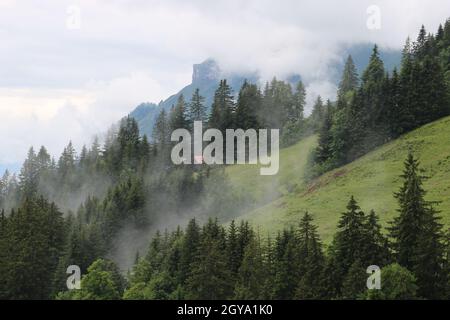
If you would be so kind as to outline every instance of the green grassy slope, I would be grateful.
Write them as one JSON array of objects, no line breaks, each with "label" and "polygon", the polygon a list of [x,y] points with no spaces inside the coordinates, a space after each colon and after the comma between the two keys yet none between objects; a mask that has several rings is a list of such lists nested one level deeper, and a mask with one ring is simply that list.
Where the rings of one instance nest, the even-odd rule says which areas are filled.
[{"label": "green grassy slope", "polygon": [[332,171],[306,185],[302,179],[309,151],[316,143],[316,137],[310,137],[289,148],[280,151],[280,171],[277,176],[259,176],[258,168],[246,166],[234,166],[226,169],[234,188],[250,196],[256,202],[266,198],[265,204],[239,218],[249,221],[263,232],[273,232],[297,224],[303,212],[307,210],[313,214],[324,242],[328,243],[335,231],[340,214],[344,210],[350,195],[354,195],[364,212],[374,209],[380,217],[382,224],[386,225],[396,214],[397,203],[392,194],[400,188],[403,162],[410,148],[418,158],[425,175],[430,178],[423,183],[428,193],[426,199],[442,201],[438,208],[446,226],[450,225],[450,116],[418,129],[373,151],[361,158],[347,165]]}]

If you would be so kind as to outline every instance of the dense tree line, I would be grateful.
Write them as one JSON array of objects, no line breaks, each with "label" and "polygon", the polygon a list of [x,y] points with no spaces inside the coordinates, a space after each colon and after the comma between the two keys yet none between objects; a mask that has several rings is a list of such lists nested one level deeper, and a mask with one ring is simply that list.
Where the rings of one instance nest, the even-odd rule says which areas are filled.
[{"label": "dense tree line", "polygon": [[[390,224],[388,237],[383,233],[375,212],[364,213],[352,196],[348,202],[346,211],[342,213],[332,242],[327,248],[322,244],[311,214],[305,212],[298,225],[279,233],[274,239],[264,239],[245,221],[236,224],[233,220],[227,228],[212,219],[202,226],[193,218],[184,230],[179,228],[172,232],[156,233],[145,256],[137,258],[135,266],[128,276],[128,283],[125,288],[115,270],[102,260],[95,262],[88,270],[81,283],[83,289],[59,294],[62,299],[108,299],[121,297],[125,299],[421,299],[449,299],[448,239],[444,238],[443,229],[432,203],[425,201],[417,160],[410,154],[405,162],[403,185],[395,196],[399,203],[398,215]],[[381,290],[369,289],[365,286],[368,275],[366,268],[374,264],[381,268]]]},{"label": "dense tree line", "polygon": [[[110,130],[102,146],[96,139],[90,148],[84,147],[78,156],[71,142],[67,145],[58,161],[53,160],[43,146],[37,154],[31,147],[18,177],[6,172],[1,180],[1,210],[0,249],[0,298],[23,299],[41,299],[50,298],[66,287],[66,268],[70,265],[78,265],[84,274],[96,259],[110,256],[115,249],[117,235],[126,227],[131,228],[143,237],[151,231],[155,222],[163,215],[169,215],[175,220],[181,220],[192,211],[201,218],[213,211],[216,215],[225,219],[237,210],[240,200],[229,191],[225,191],[220,188],[227,183],[225,176],[218,171],[216,175],[209,177],[206,168],[196,168],[188,166],[175,166],[167,156],[167,149],[170,145],[164,145],[159,141],[151,142],[144,136],[140,136],[136,121],[128,117],[123,119],[118,127]],[[172,123],[178,120],[172,111],[171,116]],[[65,199],[74,200],[69,205]]]},{"label": "dense tree line", "polygon": [[[337,101],[324,109],[319,128],[316,128],[319,133],[319,145],[312,157],[312,172],[309,176],[315,176],[351,161],[380,145],[420,126],[450,114],[450,66],[449,61],[450,53],[450,20],[447,20],[444,27],[440,25],[436,34],[427,34],[423,25],[414,44],[408,38],[404,48],[400,70],[395,69],[389,74],[385,69],[376,46],[374,48],[367,67],[360,78],[350,55],[347,60],[339,87]],[[319,100],[314,108],[320,115],[321,104]]]},{"label": "dense tree line", "polygon": [[203,121],[204,128],[212,128],[219,129],[225,138],[225,129],[249,129],[272,128],[281,130],[282,145],[286,146],[294,143],[311,131],[309,127],[318,126],[316,118],[313,125],[309,125],[304,118],[304,112],[306,92],[303,84],[300,80],[293,89],[290,83],[274,79],[267,83],[262,91],[257,85],[245,81],[240,89],[235,99],[227,80],[221,80],[215,93],[212,105],[208,115],[207,108],[203,103],[204,99],[198,90],[195,90],[190,102],[186,102],[183,94],[179,97],[177,102],[172,108],[169,113],[163,108],[157,118],[153,134],[154,141],[168,152],[170,148],[170,133],[175,129],[181,128],[192,130],[194,121]]},{"label": "dense tree line", "polygon": [[[136,121],[128,116],[109,131],[103,143],[96,139],[78,154],[71,142],[65,147],[59,159],[52,158],[44,146],[37,152],[31,147],[18,176],[5,172],[0,181],[0,298],[15,299],[39,299],[54,298],[97,299],[133,298],[166,299],[190,298],[194,299],[227,298],[253,299],[272,298],[287,299],[366,298],[448,298],[449,236],[444,236],[434,203],[425,201],[417,161],[410,155],[406,161],[403,188],[395,195],[399,202],[399,213],[389,229],[389,237],[385,236],[374,212],[364,213],[352,197],[341,217],[333,243],[327,249],[322,245],[310,214],[305,213],[298,227],[281,232],[275,239],[264,239],[246,223],[232,224],[226,229],[215,220],[202,224],[209,215],[228,221],[239,214],[245,199],[232,191],[219,167],[213,176],[207,166],[175,166],[169,158],[174,142],[170,141],[170,133],[178,127],[193,131],[193,121],[202,120],[205,127],[221,129],[281,128],[282,144],[286,146],[312,132],[319,132],[319,145],[314,154],[314,175],[352,160],[378,145],[414,128],[448,114],[448,82],[450,78],[450,21],[434,35],[427,35],[423,27],[416,42],[405,46],[400,72],[386,74],[376,46],[366,70],[359,80],[351,56],[347,61],[336,102],[317,100],[310,117],[304,118],[305,88],[300,80],[293,90],[289,83],[274,79],[261,88],[246,81],[235,98],[226,80],[219,82],[209,114],[198,89],[188,102],[182,95],[170,111],[161,110],[151,139],[140,135]],[[116,248],[115,238],[126,226],[147,235],[159,217],[184,218],[194,212],[199,220],[191,220],[186,229],[156,234],[146,255],[138,259],[127,280],[113,262],[106,260]],[[387,286],[380,291],[365,292],[366,266],[377,263],[385,272]],[[84,276],[81,290],[65,292],[66,267],[73,264],[79,265]]]}]

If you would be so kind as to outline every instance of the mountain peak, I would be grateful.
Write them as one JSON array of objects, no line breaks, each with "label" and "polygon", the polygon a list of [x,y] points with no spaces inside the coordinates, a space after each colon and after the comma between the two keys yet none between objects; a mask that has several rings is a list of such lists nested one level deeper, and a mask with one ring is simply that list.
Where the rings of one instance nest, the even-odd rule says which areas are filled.
[{"label": "mountain peak", "polygon": [[210,58],[199,64],[194,64],[193,67],[192,83],[197,82],[205,81],[218,80],[221,72],[219,67],[216,61]]}]

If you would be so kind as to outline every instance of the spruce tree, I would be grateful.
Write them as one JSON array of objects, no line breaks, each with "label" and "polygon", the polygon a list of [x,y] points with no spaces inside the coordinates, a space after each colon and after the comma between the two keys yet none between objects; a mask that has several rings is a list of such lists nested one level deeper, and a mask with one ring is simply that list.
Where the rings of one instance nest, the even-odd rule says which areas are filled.
[{"label": "spruce tree", "polygon": [[225,232],[216,222],[211,220],[203,228],[201,238],[201,242],[199,247],[198,254],[192,266],[192,271],[190,276],[187,280],[186,298],[191,299],[196,299],[211,300],[226,299],[230,298],[233,292],[233,286],[231,273],[228,267],[227,258],[224,253],[225,247]]},{"label": "spruce tree", "polygon": [[195,219],[191,219],[188,223],[182,245],[181,252],[180,264],[181,278],[181,282],[184,286],[187,279],[190,275],[192,271],[192,266],[198,253],[200,242],[200,228],[197,223]]},{"label": "spruce tree", "polygon": [[300,276],[300,280],[296,289],[295,298],[300,299],[320,299],[326,297],[326,292],[324,276],[325,266],[325,257],[322,251],[322,245],[317,231],[317,227],[312,224],[313,220],[312,216],[306,211],[300,222],[299,229],[297,233],[298,243],[298,256]]},{"label": "spruce tree", "polygon": [[369,260],[363,262],[368,265],[378,265],[380,268],[386,265],[391,261],[391,257],[388,240],[383,234],[381,230],[381,226],[379,223],[379,218],[372,209],[368,215],[367,214],[365,227],[366,229],[366,246],[365,251],[367,254],[367,259]]},{"label": "spruce tree", "polygon": [[444,251],[442,239],[442,226],[439,222],[439,218],[436,211],[433,207],[433,203],[425,200],[426,191],[422,187],[424,177],[420,174],[418,161],[410,152],[405,162],[405,168],[401,177],[404,181],[402,186],[395,196],[399,203],[398,216],[392,221],[390,229],[390,235],[394,241],[393,245],[398,263],[413,272],[417,278],[417,283],[419,287],[419,294],[426,298],[440,298],[442,294],[445,275],[443,268]]},{"label": "spruce tree", "polygon": [[234,277],[236,276],[240,266],[241,261],[240,260],[240,252],[238,236],[238,229],[235,224],[235,220],[232,220],[229,227],[227,236],[226,251],[228,262],[228,267]]},{"label": "spruce tree", "polygon": [[367,264],[368,261],[367,256],[371,254],[366,252],[366,242],[367,238],[366,227],[366,221],[364,213],[361,210],[353,196],[352,196],[347,205],[347,211],[342,214],[338,224],[338,231],[334,236],[331,248],[331,258],[334,264],[333,278],[336,283],[336,288],[339,292],[342,288],[343,283],[351,267],[357,262],[360,264]]},{"label": "spruce tree", "polygon": [[385,124],[380,119],[380,117],[384,116],[383,109],[383,86],[386,81],[384,66],[379,54],[378,47],[375,45],[368,65],[362,75],[361,94],[361,99],[359,108],[362,110],[362,125],[364,128],[363,135],[362,144],[358,146],[362,151],[362,155],[384,141],[384,126],[379,126]]},{"label": "spruce tree", "polygon": [[153,128],[152,136],[153,142],[155,146],[155,151],[157,156],[160,160],[160,162],[164,164],[169,162],[170,150],[171,140],[170,142],[171,132],[170,124],[165,110],[162,108],[156,120],[155,124]]},{"label": "spruce tree", "polygon": [[208,123],[209,128],[213,128],[218,129],[224,134],[226,129],[230,129],[233,128],[233,118],[234,108],[235,108],[231,89],[226,80],[220,80],[219,86],[215,92],[213,103],[211,109],[211,113],[209,118]]},{"label": "spruce tree", "polygon": [[196,88],[191,99],[189,106],[189,112],[188,119],[192,126],[193,122],[196,121],[201,121],[203,122],[207,120],[206,105],[205,107],[204,102],[205,98],[204,97],[200,95],[200,92],[198,88]]},{"label": "spruce tree", "polygon": [[235,127],[241,129],[245,130],[249,129],[253,129],[257,130],[260,126],[257,116],[257,112],[258,112],[262,102],[261,94],[259,90],[256,85],[248,83],[249,82],[245,81],[240,90],[236,106]]},{"label": "spruce tree", "polygon": [[349,299],[353,300],[357,299],[362,298],[366,289],[366,285],[367,275],[365,268],[360,260],[355,260],[350,267],[345,277],[342,286],[341,298],[345,299]]},{"label": "spruce tree", "polygon": [[325,162],[331,159],[333,155],[333,138],[331,129],[333,124],[331,104],[328,99],[324,119],[319,130],[319,135],[318,146],[315,152],[315,158],[316,162],[320,164]]},{"label": "spruce tree", "polygon": [[265,299],[267,295],[265,290],[264,281],[268,276],[260,241],[254,237],[246,247],[242,263],[239,270],[235,287],[234,294],[234,299],[251,300]]},{"label": "spruce tree", "polygon": [[338,87],[338,96],[341,98],[346,98],[347,95],[356,89],[359,83],[359,79],[357,71],[351,55],[350,54],[347,58],[344,68],[341,80]]},{"label": "spruce tree", "polygon": [[184,101],[184,96],[181,94],[178,98],[177,103],[172,108],[170,115],[169,124],[172,132],[173,131],[177,129],[189,129],[189,126],[187,118],[187,109],[185,99]]},{"label": "spruce tree", "polygon": [[52,292],[53,277],[57,267],[60,256],[63,250],[64,238],[64,231],[62,214],[54,204],[48,203],[44,198],[27,198],[21,208],[9,216],[6,249],[8,256],[3,267],[5,272],[1,277],[7,291],[4,298],[9,299],[49,299]]},{"label": "spruce tree", "polygon": [[292,122],[297,122],[303,120],[304,114],[304,110],[306,103],[306,92],[305,87],[302,81],[299,81],[296,86],[294,96],[293,95],[294,102],[291,109],[288,113],[288,119]]},{"label": "spruce tree", "polygon": [[286,300],[294,299],[298,283],[300,278],[299,277],[300,269],[299,271],[298,251],[297,242],[293,228],[290,230],[284,230],[282,234],[278,236],[275,246],[275,273],[273,279],[273,296],[275,299]]},{"label": "spruce tree", "polygon": [[38,167],[36,155],[32,146],[28,152],[27,157],[21,169],[19,176],[19,186],[21,193],[22,198],[33,197],[37,195],[39,182]]},{"label": "spruce tree", "polygon": [[322,98],[318,96],[314,104],[312,112],[309,119],[310,119],[310,124],[311,128],[314,132],[318,132],[319,129],[324,121],[326,112],[325,111],[326,108],[323,103]]}]

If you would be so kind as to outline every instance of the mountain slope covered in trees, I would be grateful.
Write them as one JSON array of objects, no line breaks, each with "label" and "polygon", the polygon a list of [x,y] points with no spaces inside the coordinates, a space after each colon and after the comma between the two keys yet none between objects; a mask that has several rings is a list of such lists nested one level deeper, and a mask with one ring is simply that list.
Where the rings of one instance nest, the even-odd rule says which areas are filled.
[{"label": "mountain slope covered in trees", "polygon": [[[103,142],[96,140],[78,152],[70,142],[56,161],[43,146],[37,152],[31,147],[18,176],[5,172],[0,182],[0,298],[21,299],[71,298],[84,299],[147,298],[153,299],[258,297],[269,292],[268,298],[355,298],[362,294],[364,265],[378,263],[416,288],[404,294],[429,298],[446,297],[443,273],[448,271],[448,256],[439,217],[448,225],[450,208],[449,170],[450,150],[448,143],[450,115],[450,19],[433,36],[422,27],[416,42],[405,46],[400,71],[387,72],[376,45],[360,80],[351,55],[347,60],[335,103],[317,98],[311,116],[304,116],[306,90],[302,80],[293,85],[275,78],[262,88],[245,80],[236,95],[226,79],[219,80],[210,110],[201,91],[195,89],[191,97],[179,95],[170,110],[161,109],[155,120],[151,141],[139,131],[139,125],[133,117],[125,117],[118,126],[113,126]],[[224,134],[227,129],[279,129],[282,147],[280,175],[261,177],[254,166],[175,164],[169,155],[176,142],[171,141],[171,132],[180,128],[192,133],[195,120]],[[80,291],[65,292],[66,267],[77,264],[84,275]],[[282,230],[275,238],[274,252],[269,240],[265,244],[256,237]],[[260,279],[269,280],[272,292],[257,286]],[[239,216],[241,221],[225,230],[222,225]],[[270,263],[256,274],[253,265],[262,266],[259,259]],[[39,270],[39,277],[30,283],[30,270]],[[384,226],[388,220],[394,223],[383,229],[378,222],[379,215]],[[328,245],[325,256],[321,243],[322,239]],[[381,235],[382,230],[390,234],[389,239]],[[190,221],[185,234],[182,227]],[[122,275],[131,270],[125,281]]]},{"label": "mountain slope covered in trees", "polygon": [[[297,221],[306,209],[314,215],[320,233],[325,242],[329,242],[339,219],[337,208],[343,207],[350,195],[354,195],[358,200],[361,207],[366,211],[374,209],[380,217],[380,221],[384,225],[396,215],[397,204],[393,194],[401,184],[399,174],[408,151],[412,150],[419,160],[425,176],[429,177],[423,182],[428,192],[426,198],[431,201],[442,201],[436,208],[441,211],[445,225],[450,226],[450,146],[449,142],[450,132],[450,116],[415,130],[373,151],[351,163],[333,170],[309,182],[305,182],[302,175],[307,169],[303,159],[316,141],[313,137],[280,151],[280,174],[285,177],[275,187],[281,192],[290,186],[292,191],[265,205],[240,217],[260,227],[262,231],[275,232]],[[226,168],[232,185],[236,188],[257,196],[263,193],[264,184],[241,181],[242,177],[253,177],[257,180],[270,177],[255,177],[259,169],[243,166]]]}]

